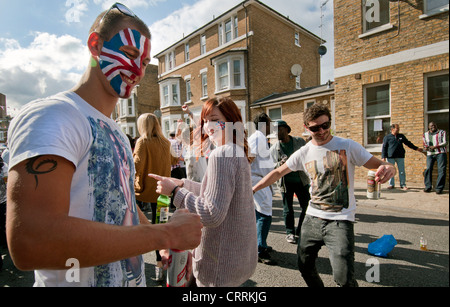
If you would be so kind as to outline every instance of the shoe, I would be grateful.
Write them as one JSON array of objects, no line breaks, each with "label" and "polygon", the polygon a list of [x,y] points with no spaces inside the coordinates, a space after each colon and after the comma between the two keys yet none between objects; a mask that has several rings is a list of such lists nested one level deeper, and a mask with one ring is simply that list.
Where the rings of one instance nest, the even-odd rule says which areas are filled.
[{"label": "shoe", "polygon": [[388,189],[394,189],[394,186],[391,186],[391,185],[386,188]]},{"label": "shoe", "polygon": [[263,250],[268,253],[269,253],[273,252],[273,248],[270,246],[269,246]]},{"label": "shoe", "polygon": [[288,242],[292,244],[296,244],[297,242],[297,241],[294,235],[292,234],[290,234],[286,236],[287,243]]},{"label": "shoe", "polygon": [[444,192],[441,190],[436,190],[436,194],[441,194]]},{"label": "shoe", "polygon": [[271,257],[266,250],[264,250],[258,254],[258,262],[269,265],[276,265],[277,263],[277,262],[271,259]]},{"label": "shoe", "polygon": [[405,186],[400,188],[404,191],[407,191],[409,189]]},{"label": "shoe", "polygon": [[163,269],[160,267],[155,267],[155,281],[162,281],[163,279]]},{"label": "shoe", "polygon": [[424,191],[425,193],[429,193],[433,190],[430,188],[425,188]]}]

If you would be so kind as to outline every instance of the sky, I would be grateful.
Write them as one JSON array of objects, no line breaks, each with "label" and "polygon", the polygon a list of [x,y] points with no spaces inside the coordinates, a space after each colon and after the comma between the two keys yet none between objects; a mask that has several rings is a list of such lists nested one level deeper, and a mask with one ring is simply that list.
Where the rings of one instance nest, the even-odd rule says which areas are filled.
[{"label": "sky", "polygon": [[[0,0],[0,93],[6,95],[7,111],[9,115],[14,116],[24,104],[35,99],[49,96],[70,89],[76,85],[89,63],[89,55],[86,45],[90,27],[97,16],[117,1],[110,0]],[[120,0],[148,25],[152,33],[152,64],[158,65],[158,61],[153,56],[214,19],[242,2],[241,0]],[[322,57],[322,84],[333,79],[334,61],[333,0],[260,0],[265,4],[325,40],[328,53]],[[321,27],[321,15],[323,27]]]}]

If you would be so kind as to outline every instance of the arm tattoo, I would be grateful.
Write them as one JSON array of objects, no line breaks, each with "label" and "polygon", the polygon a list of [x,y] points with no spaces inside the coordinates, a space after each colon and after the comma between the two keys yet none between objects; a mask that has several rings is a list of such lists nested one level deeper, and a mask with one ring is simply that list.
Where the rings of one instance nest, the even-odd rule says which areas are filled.
[{"label": "arm tattoo", "polygon": [[37,157],[31,158],[27,164],[26,165],[26,171],[30,174],[34,175],[35,177],[36,185],[35,189],[37,189],[38,185],[38,179],[37,175],[46,174],[51,172],[55,170],[57,166],[57,162],[53,159],[50,158],[46,159],[41,159],[41,161],[37,161],[42,157],[39,156]]}]

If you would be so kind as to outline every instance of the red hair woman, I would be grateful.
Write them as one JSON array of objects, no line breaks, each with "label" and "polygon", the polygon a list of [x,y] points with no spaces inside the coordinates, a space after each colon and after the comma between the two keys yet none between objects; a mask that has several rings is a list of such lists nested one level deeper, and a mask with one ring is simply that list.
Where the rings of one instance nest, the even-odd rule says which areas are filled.
[{"label": "red hair woman", "polygon": [[195,286],[228,287],[240,286],[253,275],[257,262],[257,245],[256,224],[251,181],[251,175],[246,135],[240,112],[235,103],[230,98],[214,98],[206,101],[201,114],[201,143],[205,149],[212,141],[216,148],[210,153],[206,173],[201,184],[186,179],[180,180],[154,175],[150,175],[158,181],[157,193],[171,195],[176,208],[186,208],[191,212],[199,215],[204,226],[201,243],[193,252],[192,271],[194,277],[190,280],[195,282]]}]

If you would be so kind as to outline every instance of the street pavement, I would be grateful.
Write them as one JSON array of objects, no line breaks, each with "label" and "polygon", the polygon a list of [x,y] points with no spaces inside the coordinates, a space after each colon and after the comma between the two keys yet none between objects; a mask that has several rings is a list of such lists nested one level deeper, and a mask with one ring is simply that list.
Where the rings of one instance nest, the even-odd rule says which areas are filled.
[{"label": "street pavement", "polygon": [[[447,189],[441,196],[434,193],[424,193],[422,187],[412,185],[408,191],[382,189],[381,198],[377,200],[366,199],[366,182],[355,182],[355,196],[357,200],[357,209],[355,229],[355,274],[360,287],[449,287],[449,195]],[[272,258],[279,264],[272,266],[258,263],[255,274],[242,286],[247,287],[302,287],[306,286],[297,268],[296,245],[287,242],[283,220],[281,196],[277,194],[274,199],[273,208],[273,221],[267,243],[273,247]],[[33,285],[33,273],[19,271],[13,265],[7,252],[4,248],[1,252],[5,264],[0,274],[0,287],[29,287]],[[386,258],[371,256],[367,251],[368,244],[386,234],[392,234],[398,243]],[[318,271],[326,287],[335,287],[326,246],[320,250],[317,265]],[[156,259],[155,252],[145,254],[147,287],[165,287],[165,283],[153,281]],[[419,250],[419,241],[422,233],[428,242],[428,251]],[[297,219],[301,209],[295,199],[294,205]],[[146,214],[150,219],[150,212]]]}]

